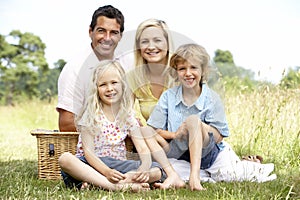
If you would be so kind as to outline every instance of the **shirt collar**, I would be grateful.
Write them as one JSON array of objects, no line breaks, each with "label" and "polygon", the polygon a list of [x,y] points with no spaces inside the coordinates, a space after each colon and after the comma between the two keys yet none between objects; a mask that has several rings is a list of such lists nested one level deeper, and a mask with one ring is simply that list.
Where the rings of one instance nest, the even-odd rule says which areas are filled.
[{"label": "shirt collar", "polygon": [[[202,91],[199,98],[198,98],[194,104],[189,107],[195,106],[198,110],[203,110],[205,102],[205,100],[207,96],[208,92],[208,88],[207,84],[203,83],[202,86]],[[183,103],[182,86],[183,85],[181,85],[177,87],[176,96],[175,104],[176,106],[180,104],[181,103]]]}]

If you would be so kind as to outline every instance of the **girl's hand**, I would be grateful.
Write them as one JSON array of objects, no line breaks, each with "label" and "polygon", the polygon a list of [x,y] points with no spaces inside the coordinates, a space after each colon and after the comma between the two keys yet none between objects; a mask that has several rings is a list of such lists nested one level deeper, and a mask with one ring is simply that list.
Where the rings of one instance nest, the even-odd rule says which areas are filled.
[{"label": "girl's hand", "polygon": [[110,169],[105,175],[108,180],[113,183],[118,183],[120,181],[125,179],[126,177],[125,175],[118,171],[113,169]]}]

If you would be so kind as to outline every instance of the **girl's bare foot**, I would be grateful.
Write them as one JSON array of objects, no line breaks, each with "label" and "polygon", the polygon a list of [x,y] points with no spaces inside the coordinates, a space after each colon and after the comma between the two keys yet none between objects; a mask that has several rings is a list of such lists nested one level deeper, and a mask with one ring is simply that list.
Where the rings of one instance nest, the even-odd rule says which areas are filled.
[{"label": "girl's bare foot", "polygon": [[116,186],[115,190],[128,191],[137,192],[135,193],[139,192],[148,191],[150,190],[150,185],[147,183],[119,183],[117,184],[116,185]]},{"label": "girl's bare foot", "polygon": [[89,185],[90,186],[87,182],[83,182],[80,189],[81,190],[89,189]]},{"label": "girl's bare foot", "polygon": [[162,189],[177,188],[175,189],[180,188],[186,187],[185,186],[185,182],[176,174],[170,176],[162,183],[154,183],[154,187],[157,188]]}]

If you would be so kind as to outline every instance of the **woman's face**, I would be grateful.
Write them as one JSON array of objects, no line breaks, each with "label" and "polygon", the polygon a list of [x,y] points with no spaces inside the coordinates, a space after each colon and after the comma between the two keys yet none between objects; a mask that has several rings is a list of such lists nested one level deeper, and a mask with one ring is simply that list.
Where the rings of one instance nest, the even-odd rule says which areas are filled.
[{"label": "woman's face", "polygon": [[149,27],[143,30],[140,38],[139,45],[142,57],[148,62],[146,63],[153,63],[166,64],[167,61],[168,43],[167,39],[165,38],[163,30],[161,28],[153,27]]}]

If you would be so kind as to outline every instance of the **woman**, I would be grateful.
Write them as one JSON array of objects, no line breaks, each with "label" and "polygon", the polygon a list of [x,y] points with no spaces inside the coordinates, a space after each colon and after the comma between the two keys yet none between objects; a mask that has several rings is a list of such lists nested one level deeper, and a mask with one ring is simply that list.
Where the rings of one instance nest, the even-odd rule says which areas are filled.
[{"label": "woman", "polygon": [[146,125],[146,120],[147,120],[163,91],[164,91],[174,85],[173,78],[168,74],[169,62],[173,48],[172,38],[167,25],[164,21],[156,19],[149,19],[144,21],[138,26],[135,37],[134,51],[135,65],[135,69],[128,73],[127,80],[136,99],[135,106],[137,113],[137,117],[142,125]]}]

